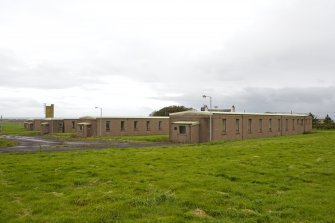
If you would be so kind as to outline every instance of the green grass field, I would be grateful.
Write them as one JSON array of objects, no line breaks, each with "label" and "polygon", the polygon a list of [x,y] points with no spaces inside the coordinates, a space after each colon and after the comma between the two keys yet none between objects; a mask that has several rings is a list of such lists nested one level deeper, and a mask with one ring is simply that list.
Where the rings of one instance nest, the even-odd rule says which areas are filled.
[{"label": "green grass field", "polygon": [[[23,127],[23,122],[19,121],[7,121],[5,122],[0,122],[0,136],[2,135],[11,134],[30,135],[35,135],[37,134],[30,131],[25,130]],[[15,146],[17,143],[13,140],[8,139],[4,138],[0,138],[0,148],[3,147],[8,147]]]},{"label": "green grass field", "polygon": [[167,135],[146,135],[142,136],[110,136],[94,137],[90,137],[85,139],[92,140],[97,140],[114,141],[119,141],[123,142],[128,141],[134,141],[153,142],[168,142],[169,140],[169,136]]},{"label": "green grass field", "polygon": [[154,135],[134,136],[107,136],[87,137],[81,137],[74,133],[52,133],[54,134],[49,134],[44,137],[50,137],[58,140],[59,141],[79,141],[77,140],[84,141],[105,141],[124,142],[134,141],[141,142],[168,142],[169,140],[169,136],[167,135]]},{"label": "green grass field", "polygon": [[16,142],[12,140],[3,138],[0,138],[0,148],[3,147],[11,147],[16,145]]},{"label": "green grass field", "polygon": [[3,121],[5,122],[1,122],[0,135],[2,134],[21,135],[38,135],[41,133],[38,131],[33,131],[27,130],[24,128],[23,121]]},{"label": "green grass field", "polygon": [[335,131],[323,131],[314,134],[217,143],[159,148],[131,149],[111,149],[91,151],[49,152],[14,154],[0,154],[0,222],[280,222],[335,222]]},{"label": "green grass field", "polygon": [[[52,138],[61,141],[79,141],[77,140],[84,141],[113,141],[124,142],[128,141],[159,142],[169,142],[169,135],[158,135],[136,136],[113,136],[91,137],[81,137],[74,133],[53,133],[49,134],[43,136],[47,138]],[[36,135],[40,135],[40,131],[32,131],[24,129],[23,121],[8,121],[4,122],[1,122],[1,128],[0,135],[28,135],[32,136]],[[13,145],[13,141],[3,139],[0,143],[0,147],[4,147],[9,145]]]}]

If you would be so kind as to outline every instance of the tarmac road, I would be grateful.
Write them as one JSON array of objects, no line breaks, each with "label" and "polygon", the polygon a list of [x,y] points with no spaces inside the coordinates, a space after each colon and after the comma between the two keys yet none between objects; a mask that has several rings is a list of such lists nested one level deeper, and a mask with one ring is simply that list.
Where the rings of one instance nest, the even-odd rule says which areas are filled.
[{"label": "tarmac road", "polygon": [[54,140],[48,139],[43,138],[38,136],[29,136],[7,135],[3,135],[2,138],[6,138],[14,140],[18,142],[18,145],[13,147],[8,147],[0,148],[0,153],[7,153],[30,152],[53,151],[59,151],[82,150],[100,149],[111,148],[140,148],[149,147],[160,146],[164,147],[174,145],[167,142],[108,142],[104,141],[92,142],[86,142],[80,141],[72,142],[59,142]]}]

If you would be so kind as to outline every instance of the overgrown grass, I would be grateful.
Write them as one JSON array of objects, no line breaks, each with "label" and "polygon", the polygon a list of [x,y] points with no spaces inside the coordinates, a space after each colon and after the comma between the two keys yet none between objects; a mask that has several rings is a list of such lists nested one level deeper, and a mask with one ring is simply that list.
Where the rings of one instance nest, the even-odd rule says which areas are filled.
[{"label": "overgrown grass", "polygon": [[69,141],[73,140],[90,141],[103,141],[122,142],[168,142],[169,140],[169,136],[167,135],[156,135],[136,136],[108,136],[88,137],[81,137],[79,136],[75,133],[55,133],[46,135],[44,136],[54,138],[60,141]]},{"label": "overgrown grass", "polygon": [[43,137],[47,138],[56,139],[58,141],[72,141],[81,140],[85,140],[85,139],[79,136],[75,133],[49,133],[51,134],[43,135]]},{"label": "overgrown grass", "polygon": [[14,141],[9,139],[1,138],[0,139],[0,148],[3,147],[11,147],[16,145],[17,143]]},{"label": "overgrown grass", "polygon": [[334,222],[335,196],[335,131],[326,131],[313,134],[271,138],[163,148],[131,149],[116,149],[89,151],[49,152],[18,154],[0,154],[0,222],[280,222]]},{"label": "overgrown grass", "polygon": [[[135,136],[113,136],[91,137],[84,137],[84,138],[79,136],[75,133],[52,133],[43,136],[49,138],[54,138],[60,141],[82,140],[85,141],[116,141],[123,142],[132,141],[155,142],[168,142],[169,140],[169,136],[167,135],[157,135]],[[2,131],[0,131],[0,134],[23,135],[40,135],[40,131],[32,131],[24,129],[23,122],[18,121],[14,122],[12,121],[9,121],[1,123]]]},{"label": "overgrown grass", "polygon": [[19,135],[38,135],[41,133],[38,131],[33,131],[27,130],[24,128],[23,121],[7,121],[5,122],[1,122],[1,129],[0,134],[4,134]]},{"label": "overgrown grass", "polygon": [[167,135],[146,135],[144,136],[110,136],[92,137],[86,139],[91,140],[96,140],[113,141],[136,141],[155,142],[168,142],[169,140],[169,136]]}]

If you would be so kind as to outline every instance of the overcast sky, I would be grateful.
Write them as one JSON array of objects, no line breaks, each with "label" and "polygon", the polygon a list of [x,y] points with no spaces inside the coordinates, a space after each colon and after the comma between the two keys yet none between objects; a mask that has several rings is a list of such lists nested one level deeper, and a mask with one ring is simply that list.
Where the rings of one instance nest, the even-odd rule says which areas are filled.
[{"label": "overcast sky", "polygon": [[235,105],[237,111],[256,112],[312,112],[322,117],[329,113],[335,119],[335,1],[329,0],[163,0],[90,0],[0,0],[0,115],[7,117],[43,117],[43,103],[55,104],[55,116],[60,117],[76,117],[88,115],[98,116],[101,112],[95,106],[103,107],[103,115],[146,115],[165,106],[174,105],[182,105],[198,109],[210,101],[202,98],[203,94],[212,96],[214,106],[225,108]]}]

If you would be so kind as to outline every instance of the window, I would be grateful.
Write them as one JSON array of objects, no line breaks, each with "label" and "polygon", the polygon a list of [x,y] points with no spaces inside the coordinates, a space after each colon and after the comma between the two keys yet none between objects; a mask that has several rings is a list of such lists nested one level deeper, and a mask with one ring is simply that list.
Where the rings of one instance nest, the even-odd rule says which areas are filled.
[{"label": "window", "polygon": [[225,134],[226,130],[226,119],[222,119],[222,132],[224,132]]},{"label": "window", "polygon": [[63,126],[63,122],[58,122],[58,130],[61,132],[65,131],[63,129],[64,124]]},{"label": "window", "polygon": [[159,121],[158,124],[158,129],[161,130],[162,130],[162,121]]},{"label": "window", "polygon": [[80,131],[83,131],[83,125],[80,125],[79,127]]},{"label": "window", "polygon": [[259,132],[262,132],[262,119],[259,119]]},{"label": "window", "polygon": [[288,131],[288,119],[286,119],[286,123],[285,126],[286,124],[285,128],[286,126],[286,131]]},{"label": "window", "polygon": [[282,120],[278,119],[278,133],[281,129],[281,121]]},{"label": "window", "polygon": [[150,121],[148,121],[147,120],[146,125],[147,130],[150,130]]},{"label": "window", "polygon": [[106,121],[106,131],[110,131],[110,121]]},{"label": "window", "polygon": [[251,133],[252,119],[248,119],[248,132]]},{"label": "window", "polygon": [[240,120],[238,119],[236,119],[236,133],[239,133],[240,129]]},{"label": "window", "polygon": [[72,127],[74,130],[75,126],[75,121],[72,121]]},{"label": "window", "polygon": [[292,129],[295,130],[295,119],[293,119],[292,122]]},{"label": "window", "polygon": [[179,126],[179,134],[186,134],[186,126]]},{"label": "window", "polygon": [[269,130],[271,133],[272,129],[272,119],[269,119]]},{"label": "window", "polygon": [[134,121],[134,129],[135,131],[138,130],[138,121]]},{"label": "window", "polygon": [[125,131],[125,121],[121,121],[121,131]]}]

